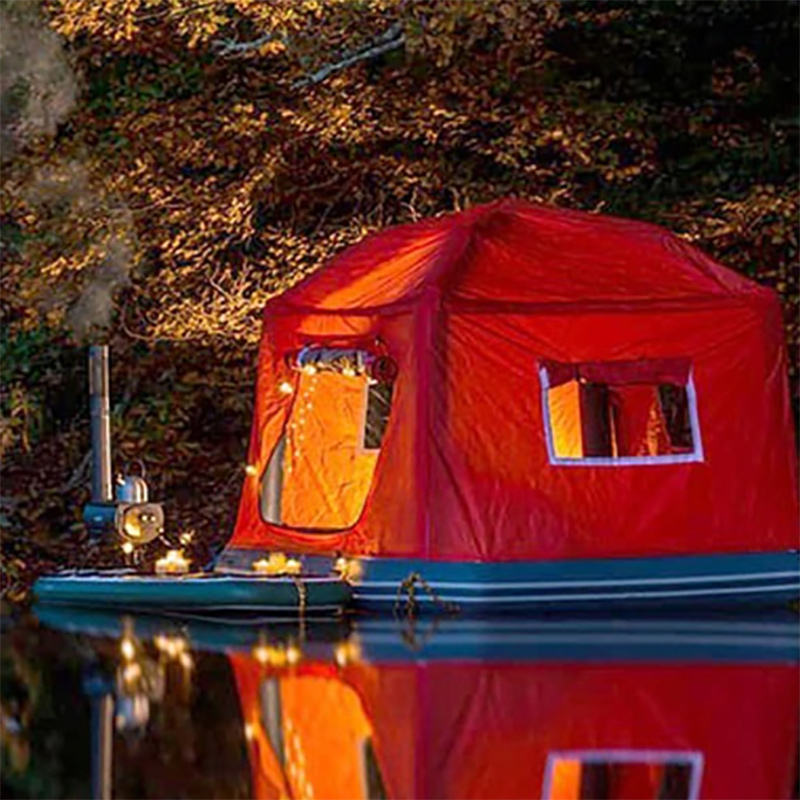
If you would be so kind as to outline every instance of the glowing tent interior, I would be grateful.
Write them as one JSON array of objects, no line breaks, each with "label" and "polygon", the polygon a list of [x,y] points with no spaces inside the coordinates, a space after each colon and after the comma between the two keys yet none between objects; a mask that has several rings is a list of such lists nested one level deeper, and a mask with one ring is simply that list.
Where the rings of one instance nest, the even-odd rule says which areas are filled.
[{"label": "glowing tent interior", "polygon": [[246,567],[260,552],[272,550],[471,563],[786,552],[796,549],[797,489],[781,308],[773,292],[718,264],[680,238],[649,224],[507,200],[459,213],[386,230],[341,253],[329,265],[268,303],[264,316],[248,467],[235,530],[218,568]]}]

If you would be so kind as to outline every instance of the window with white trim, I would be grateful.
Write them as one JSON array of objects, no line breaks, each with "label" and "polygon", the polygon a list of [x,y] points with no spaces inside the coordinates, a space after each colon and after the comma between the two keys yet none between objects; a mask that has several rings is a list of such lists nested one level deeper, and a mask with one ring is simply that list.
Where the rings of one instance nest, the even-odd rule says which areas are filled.
[{"label": "window with white trim", "polygon": [[621,800],[634,797],[640,800],[696,800],[699,794],[703,765],[703,755],[696,751],[596,750],[558,751],[549,753],[545,770],[542,800]]},{"label": "window with white trim", "polygon": [[696,397],[690,363],[687,359],[644,359],[635,361],[568,363],[546,361],[539,364],[544,425],[550,462],[559,465],[636,465],[652,463],[674,463],[703,460]]}]

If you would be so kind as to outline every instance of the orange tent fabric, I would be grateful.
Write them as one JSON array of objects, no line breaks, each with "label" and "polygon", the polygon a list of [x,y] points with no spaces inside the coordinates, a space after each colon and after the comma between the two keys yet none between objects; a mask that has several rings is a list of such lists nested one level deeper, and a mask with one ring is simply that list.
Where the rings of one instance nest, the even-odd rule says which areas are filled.
[{"label": "orange tent fabric", "polygon": [[[327,800],[358,800],[367,796],[364,769],[364,747],[373,733],[364,713],[359,696],[349,685],[341,681],[333,668],[312,671],[300,670],[285,674],[271,674],[254,659],[239,655],[230,655],[241,706],[253,782],[253,795],[260,800],[312,799]],[[262,687],[265,680],[275,681],[277,688],[277,714],[281,731],[281,752],[277,752],[267,733]]]},{"label": "orange tent fabric", "polygon": [[[719,265],[682,240],[655,226],[510,200],[382,232],[341,253],[328,266],[269,303],[264,314],[249,465],[230,549],[282,549],[484,561],[788,550],[796,547],[797,483],[780,305],[772,292]],[[560,463],[549,456],[544,376],[547,364],[567,365],[579,381],[606,375],[611,389],[622,375],[628,408],[627,431],[617,431],[618,455],[664,453],[663,422],[652,408],[652,386],[646,403],[635,397],[636,368],[667,371],[658,381],[692,381],[701,451],[696,459],[638,464]],[[262,481],[279,439],[298,421],[306,377],[291,369],[286,357],[309,345],[385,351],[398,365],[389,423],[379,452],[361,453],[357,440],[364,382],[327,399],[317,393],[306,421],[301,478],[286,478],[284,524],[265,521],[258,506]],[[576,399],[562,390],[549,413],[553,428],[560,413],[566,427],[554,430],[552,446],[580,458],[583,445],[574,424]]]}]

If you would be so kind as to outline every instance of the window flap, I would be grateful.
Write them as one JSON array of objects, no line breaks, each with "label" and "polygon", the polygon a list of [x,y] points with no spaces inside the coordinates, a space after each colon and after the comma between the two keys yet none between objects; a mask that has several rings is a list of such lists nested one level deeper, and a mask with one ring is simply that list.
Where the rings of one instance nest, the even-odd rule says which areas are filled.
[{"label": "window flap", "polygon": [[571,364],[548,361],[541,362],[547,371],[548,382],[551,387],[558,386],[573,380],[584,382],[614,385],[653,384],[669,384],[685,386],[688,381],[691,363],[688,358],[665,358],[595,362],[587,362]]}]

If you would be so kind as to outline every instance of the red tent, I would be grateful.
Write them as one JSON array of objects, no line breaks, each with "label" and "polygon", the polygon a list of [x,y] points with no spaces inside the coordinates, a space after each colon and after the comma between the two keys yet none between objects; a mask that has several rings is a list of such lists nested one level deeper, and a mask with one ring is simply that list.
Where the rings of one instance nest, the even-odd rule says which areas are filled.
[{"label": "red tent", "polygon": [[265,311],[248,469],[235,530],[227,552],[280,549],[486,562],[652,555],[786,551],[796,547],[798,510],[794,439],[788,399],[781,309],[774,293],[723,267],[681,239],[649,224],[508,200],[380,232],[338,255],[329,265],[269,303]]}]

